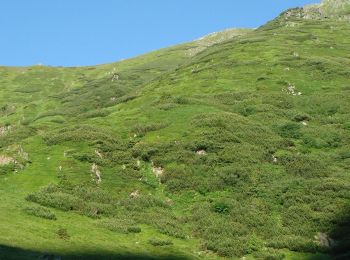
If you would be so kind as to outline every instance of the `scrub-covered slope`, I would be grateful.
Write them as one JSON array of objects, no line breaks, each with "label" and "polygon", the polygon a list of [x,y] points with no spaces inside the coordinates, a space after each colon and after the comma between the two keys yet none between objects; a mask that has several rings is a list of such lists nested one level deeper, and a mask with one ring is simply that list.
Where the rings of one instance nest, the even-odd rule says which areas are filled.
[{"label": "scrub-covered slope", "polygon": [[35,259],[45,254],[59,255],[64,259],[117,259],[156,258],[194,259],[237,258],[245,256],[252,259],[330,259],[334,256],[348,258],[349,225],[350,99],[350,23],[336,16],[322,19],[299,15],[308,9],[292,9],[257,30],[233,30],[206,37],[197,41],[110,65],[80,68],[1,68],[0,194],[2,198],[0,216],[0,258]]}]

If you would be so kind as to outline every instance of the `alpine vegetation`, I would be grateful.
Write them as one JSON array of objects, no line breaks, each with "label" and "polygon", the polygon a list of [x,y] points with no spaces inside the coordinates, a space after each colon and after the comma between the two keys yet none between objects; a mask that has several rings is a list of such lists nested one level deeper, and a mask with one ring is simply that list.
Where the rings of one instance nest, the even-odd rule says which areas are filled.
[{"label": "alpine vegetation", "polygon": [[105,65],[72,68],[37,66],[27,67],[0,67],[0,259],[306,259],[350,259],[350,18],[350,1],[326,0],[320,4],[285,11],[275,19],[256,29],[232,29],[210,35],[196,41],[160,50],[132,59]]}]

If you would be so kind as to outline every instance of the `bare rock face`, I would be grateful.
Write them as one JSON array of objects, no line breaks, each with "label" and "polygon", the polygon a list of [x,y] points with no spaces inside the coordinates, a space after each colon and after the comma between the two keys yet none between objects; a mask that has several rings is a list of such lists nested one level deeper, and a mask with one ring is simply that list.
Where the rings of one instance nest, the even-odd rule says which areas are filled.
[{"label": "bare rock face", "polygon": [[315,237],[317,243],[321,246],[327,248],[331,248],[335,246],[335,241],[326,234],[324,233],[318,233]]},{"label": "bare rock face", "polygon": [[139,190],[137,190],[133,192],[128,196],[131,198],[137,198],[141,195],[140,194]]},{"label": "bare rock face", "polygon": [[164,173],[164,169],[161,167],[153,167],[152,170],[153,174],[154,173],[156,177],[160,178]]},{"label": "bare rock face", "polygon": [[204,150],[199,150],[195,153],[200,156],[204,156],[208,153]]},{"label": "bare rock face", "polygon": [[101,177],[101,173],[99,169],[98,170],[98,166],[94,163],[91,168],[91,171],[94,176],[93,175],[93,180],[96,181],[97,184],[101,183],[102,179]]},{"label": "bare rock face", "polygon": [[5,135],[11,130],[11,126],[1,126],[0,129],[0,136],[4,136]]},{"label": "bare rock face", "polygon": [[95,154],[101,159],[103,159],[103,155],[97,150],[95,150]]},{"label": "bare rock face", "polygon": [[320,4],[316,4],[308,5],[302,8],[293,8],[286,11],[281,15],[282,20],[280,20],[286,27],[295,26],[298,24],[293,24],[293,20],[297,19],[316,20],[322,20],[329,19],[345,21],[350,21],[350,0],[323,0]]},{"label": "bare rock face", "polygon": [[3,155],[0,155],[0,166],[3,165],[7,165],[13,163],[15,163],[15,159],[14,158]]},{"label": "bare rock face", "polygon": [[278,162],[278,158],[274,155],[272,155],[272,159],[273,163],[277,163]]},{"label": "bare rock face", "polygon": [[313,5],[309,5],[304,7],[304,18],[309,19],[328,19],[326,18],[341,20],[346,20],[350,21],[350,0],[323,0],[322,3]]},{"label": "bare rock face", "polygon": [[302,95],[302,93],[298,91],[297,91],[295,86],[291,84],[289,84],[286,90],[287,93],[294,96],[298,96]]},{"label": "bare rock face", "polygon": [[30,160],[29,159],[29,154],[26,152],[24,150],[22,146],[19,146],[18,149],[18,156],[19,156],[26,161]]}]

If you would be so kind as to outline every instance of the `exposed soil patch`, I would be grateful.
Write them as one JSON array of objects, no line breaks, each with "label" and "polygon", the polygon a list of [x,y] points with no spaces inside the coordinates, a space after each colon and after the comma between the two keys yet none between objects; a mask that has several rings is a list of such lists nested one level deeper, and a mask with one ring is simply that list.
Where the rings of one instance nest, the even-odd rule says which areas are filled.
[{"label": "exposed soil patch", "polygon": [[128,196],[131,198],[137,198],[141,195],[140,194],[139,190],[137,190],[133,192]]},{"label": "exposed soil patch", "polygon": [[199,150],[195,153],[198,155],[203,156],[207,155],[207,152],[204,150]]},{"label": "exposed soil patch", "polygon": [[[95,176],[93,176],[93,180],[97,182],[98,183],[100,183],[102,181],[101,174],[100,170],[99,170],[97,165],[94,163],[91,168],[91,171]],[[96,177],[96,180],[95,178]]]},{"label": "exposed soil patch", "polygon": [[11,130],[11,126],[3,126],[1,127],[0,128],[0,136],[4,136],[5,135]]},{"label": "exposed soil patch", "polygon": [[97,150],[95,150],[95,154],[100,158],[103,159],[103,155]]},{"label": "exposed soil patch", "polygon": [[159,178],[163,176],[164,174],[164,169],[161,167],[154,167],[153,166],[152,171],[155,175],[155,176]]},{"label": "exposed soil patch", "polygon": [[0,155],[0,165],[9,165],[7,164],[15,163],[15,159],[14,158],[2,155]]},{"label": "exposed soil patch", "polygon": [[334,247],[335,243],[335,241],[326,234],[324,233],[318,233],[315,237],[316,241],[322,246],[327,248],[331,248]]}]

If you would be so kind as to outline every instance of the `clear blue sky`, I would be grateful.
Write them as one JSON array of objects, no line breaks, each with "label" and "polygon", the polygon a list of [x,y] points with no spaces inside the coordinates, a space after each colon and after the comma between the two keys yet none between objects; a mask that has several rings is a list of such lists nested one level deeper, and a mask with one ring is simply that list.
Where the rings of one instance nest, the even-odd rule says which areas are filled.
[{"label": "clear blue sky", "polygon": [[173,0],[0,0],[0,65],[21,66],[38,64],[62,66],[91,65],[112,62],[131,57],[164,47],[192,40],[209,33],[227,28],[239,27],[252,28],[257,27],[274,18],[282,11],[288,8],[318,2],[318,0]]}]

